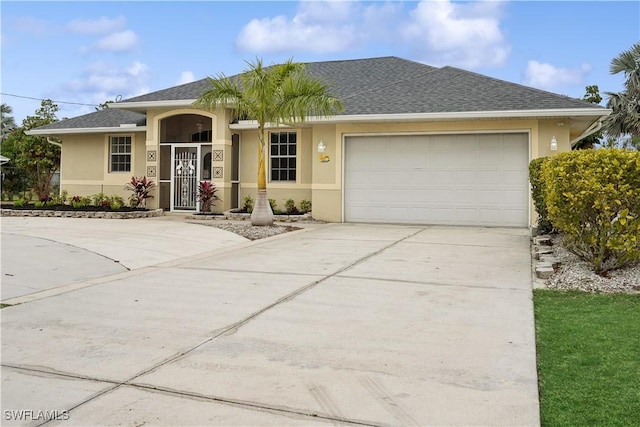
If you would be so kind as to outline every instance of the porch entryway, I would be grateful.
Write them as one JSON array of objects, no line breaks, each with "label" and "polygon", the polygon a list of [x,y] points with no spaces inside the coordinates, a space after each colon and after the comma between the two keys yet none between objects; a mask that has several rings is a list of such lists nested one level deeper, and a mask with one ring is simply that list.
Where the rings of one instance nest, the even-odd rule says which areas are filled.
[{"label": "porch entryway", "polygon": [[160,146],[161,167],[159,183],[160,187],[160,203],[162,208],[170,211],[199,212],[199,206],[197,199],[198,182],[211,180],[211,155],[212,149],[211,144],[200,144],[180,143],[178,144],[168,144]]},{"label": "porch entryway", "polygon": [[178,212],[199,212],[200,208],[197,198],[197,191],[199,182],[212,180],[212,119],[203,116],[191,114],[184,114],[170,117],[161,121],[160,131],[159,158],[159,204],[162,209]]}]

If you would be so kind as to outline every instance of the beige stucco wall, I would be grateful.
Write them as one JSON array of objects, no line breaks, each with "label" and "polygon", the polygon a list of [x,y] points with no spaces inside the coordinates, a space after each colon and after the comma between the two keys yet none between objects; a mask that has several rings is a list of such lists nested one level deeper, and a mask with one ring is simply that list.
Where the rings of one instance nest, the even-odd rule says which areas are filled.
[{"label": "beige stucco wall", "polygon": [[[267,155],[267,190],[269,198],[276,200],[277,209],[284,209],[285,203],[288,199],[293,199],[298,207],[301,200],[312,201],[311,184],[313,179],[312,168],[312,155],[315,149],[312,145],[313,133],[312,128],[299,128],[297,129],[282,129],[288,132],[295,131],[298,135],[297,165],[296,182],[271,182],[269,175],[269,138],[267,134],[267,145],[266,149]],[[241,131],[241,154],[240,171],[241,193],[240,207],[245,196],[249,195],[255,200],[257,193],[258,132],[254,130]]]},{"label": "beige stucco wall", "polygon": [[[562,119],[511,119],[507,120],[477,120],[434,122],[368,123],[353,123],[318,125],[281,130],[298,132],[297,175],[296,182],[267,182],[269,197],[275,199],[281,209],[287,199],[293,199],[298,205],[301,200],[311,200],[313,207],[313,214],[316,219],[333,222],[342,222],[343,202],[343,144],[346,136],[404,133],[509,132],[527,132],[530,138],[529,160],[542,156],[552,155],[570,149],[570,127],[558,124],[570,122]],[[109,194],[116,194],[129,197],[123,187],[132,175],[141,176],[147,174],[149,166],[156,166],[159,178],[160,154],[159,142],[172,138],[186,138],[187,135],[179,136],[160,135],[160,121],[179,115],[201,114],[212,119],[212,150],[223,150],[223,161],[214,161],[213,167],[223,167],[223,176],[213,180],[219,190],[218,196],[223,200],[214,206],[216,212],[227,210],[231,205],[231,188],[232,134],[240,134],[240,207],[244,196],[250,195],[255,199],[257,191],[257,130],[234,130],[229,128],[231,117],[228,111],[205,112],[200,110],[186,108],[177,110],[159,109],[147,111],[147,132],[132,134],[134,147],[132,155],[133,169],[132,173],[108,173],[108,135],[71,135],[63,137],[62,172],[62,188],[68,190],[71,195],[88,195],[103,191]],[[558,143],[558,152],[550,152],[550,141],[554,135]],[[327,149],[322,155],[317,152],[317,145],[322,140]],[[156,161],[146,159],[149,150],[155,150],[157,154]],[[149,207],[157,207],[159,201],[157,189],[154,199],[150,201]],[[530,219],[532,226],[536,221],[536,215],[532,205]],[[188,130],[194,123],[185,125]]]},{"label": "beige stucco wall", "polygon": [[[87,196],[102,192],[108,195],[117,195],[127,199],[131,193],[124,188],[130,180],[132,175],[141,176],[145,175],[145,137],[143,131],[134,133],[102,134],[87,134],[67,135],[61,138],[63,146],[61,158],[61,190],[66,190],[70,196]],[[132,172],[109,172],[109,139],[110,135],[119,136],[132,136]]]}]

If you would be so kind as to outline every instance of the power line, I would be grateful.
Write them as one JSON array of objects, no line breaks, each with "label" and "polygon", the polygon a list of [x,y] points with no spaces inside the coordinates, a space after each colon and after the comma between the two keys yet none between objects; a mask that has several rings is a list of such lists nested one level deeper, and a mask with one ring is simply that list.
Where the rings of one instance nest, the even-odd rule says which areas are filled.
[{"label": "power line", "polygon": [[[0,95],[20,98],[41,101],[43,101],[47,99],[33,97],[18,95],[6,93],[0,93]],[[100,105],[96,104],[91,104],[75,102],[70,102],[62,101],[50,100],[54,103],[59,104],[69,104],[85,106],[90,106],[97,107]]]}]

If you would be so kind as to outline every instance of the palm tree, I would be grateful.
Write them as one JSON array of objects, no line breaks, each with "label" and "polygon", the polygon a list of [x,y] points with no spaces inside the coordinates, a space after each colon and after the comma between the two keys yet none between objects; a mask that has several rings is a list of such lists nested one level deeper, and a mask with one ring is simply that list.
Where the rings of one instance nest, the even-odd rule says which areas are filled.
[{"label": "palm tree", "polygon": [[633,136],[640,136],[640,41],[632,46],[629,50],[624,51],[611,61],[610,66],[610,74],[624,73],[626,80],[624,86],[624,91],[617,93],[606,93],[609,97],[607,107],[613,110],[612,114],[608,117],[605,125],[608,133],[615,136],[626,134],[630,134]]},{"label": "palm tree", "polygon": [[212,111],[221,106],[233,109],[236,116],[256,120],[258,127],[258,192],[251,218],[252,225],[273,225],[273,213],[268,202],[266,183],[266,174],[265,149],[267,128],[283,124],[291,125],[305,121],[308,116],[326,117],[344,109],[341,101],[329,94],[325,84],[308,76],[305,72],[305,64],[293,62],[291,58],[285,63],[264,67],[261,58],[254,63],[247,62],[249,68],[235,78],[227,78],[223,73],[214,78],[209,78],[211,88],[194,102],[194,106]]}]

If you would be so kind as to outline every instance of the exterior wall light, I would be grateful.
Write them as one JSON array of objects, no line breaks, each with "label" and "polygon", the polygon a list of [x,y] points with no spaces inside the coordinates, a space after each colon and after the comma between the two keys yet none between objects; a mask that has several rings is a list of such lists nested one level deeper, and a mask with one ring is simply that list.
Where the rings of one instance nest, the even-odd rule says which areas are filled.
[{"label": "exterior wall light", "polygon": [[550,143],[550,150],[553,151],[557,151],[558,149],[558,144],[555,136],[553,136]]},{"label": "exterior wall light", "polygon": [[326,146],[325,144],[321,139],[317,146],[317,149],[318,153],[324,153],[326,150]]},{"label": "exterior wall light", "polygon": [[202,132],[204,124],[203,124],[202,120],[198,119],[196,123],[196,128],[197,132]]}]

